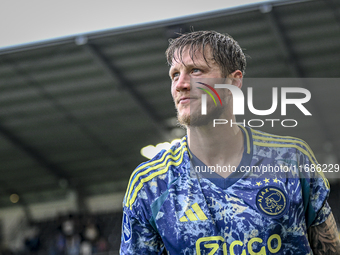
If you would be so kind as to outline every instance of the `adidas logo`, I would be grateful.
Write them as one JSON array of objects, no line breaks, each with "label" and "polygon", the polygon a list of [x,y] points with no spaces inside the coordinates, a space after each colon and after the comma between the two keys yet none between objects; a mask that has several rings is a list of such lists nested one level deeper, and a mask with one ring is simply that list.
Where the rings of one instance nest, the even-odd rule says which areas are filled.
[{"label": "adidas logo", "polygon": [[199,220],[203,221],[208,219],[204,213],[199,206],[198,203],[196,203],[192,205],[191,208],[186,211],[185,210],[185,215],[180,218],[180,222],[187,222],[189,218],[189,221],[195,221]]}]

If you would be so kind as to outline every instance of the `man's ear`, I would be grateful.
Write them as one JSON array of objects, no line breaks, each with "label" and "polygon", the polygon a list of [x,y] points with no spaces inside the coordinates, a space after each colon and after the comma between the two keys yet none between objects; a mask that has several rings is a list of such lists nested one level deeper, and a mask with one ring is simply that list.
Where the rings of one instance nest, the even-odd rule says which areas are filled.
[{"label": "man's ear", "polygon": [[229,74],[225,80],[226,85],[227,84],[231,84],[236,86],[241,89],[242,85],[242,81],[243,75],[241,71],[239,70],[234,71],[233,73]]},{"label": "man's ear", "polygon": [[243,74],[240,70],[236,70],[227,77],[232,78],[232,84],[236,86],[241,89],[242,85],[242,82]]}]

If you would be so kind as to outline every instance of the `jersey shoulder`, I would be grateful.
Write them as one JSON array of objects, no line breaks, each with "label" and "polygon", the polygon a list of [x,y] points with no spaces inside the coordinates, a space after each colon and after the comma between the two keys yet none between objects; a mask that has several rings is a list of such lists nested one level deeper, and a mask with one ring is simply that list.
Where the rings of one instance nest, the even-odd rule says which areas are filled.
[{"label": "jersey shoulder", "polygon": [[312,150],[308,144],[303,140],[299,138],[291,136],[284,136],[272,134],[257,130],[251,129],[252,136],[254,145],[260,148],[266,148],[278,151],[294,151],[308,158],[309,162],[313,164],[317,164],[316,158]]},{"label": "jersey shoulder", "polygon": [[251,130],[254,148],[254,154],[258,159],[263,158],[274,158],[277,162],[281,162],[283,165],[283,162],[297,165],[293,169],[298,172],[298,176],[304,178],[302,179],[318,178],[322,179],[326,186],[326,187],[330,187],[327,179],[324,175],[322,171],[318,171],[320,165],[317,160],[312,150],[308,144],[302,139],[291,136],[284,136],[276,135],[252,129]]},{"label": "jersey shoulder", "polygon": [[187,148],[187,138],[183,137],[180,142],[177,143],[167,150],[163,150],[150,160],[142,163],[135,169],[131,175],[128,185],[124,200],[123,205],[131,209],[136,200],[141,199],[148,200],[149,204],[167,190],[168,186],[186,169],[186,164],[189,160],[189,154]]}]

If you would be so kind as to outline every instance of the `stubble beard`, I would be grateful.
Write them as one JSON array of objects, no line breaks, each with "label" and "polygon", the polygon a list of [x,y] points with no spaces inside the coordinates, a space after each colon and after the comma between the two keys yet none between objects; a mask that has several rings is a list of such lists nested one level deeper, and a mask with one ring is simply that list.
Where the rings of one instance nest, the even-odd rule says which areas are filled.
[{"label": "stubble beard", "polygon": [[195,127],[199,127],[206,126],[210,124],[213,125],[213,120],[221,118],[222,115],[225,109],[223,106],[217,105],[219,106],[214,106],[209,110],[208,111],[207,115],[201,115],[201,112],[199,111],[194,112],[190,112],[190,114],[180,115],[178,111],[177,112],[177,118],[179,126],[184,127],[182,128]]}]

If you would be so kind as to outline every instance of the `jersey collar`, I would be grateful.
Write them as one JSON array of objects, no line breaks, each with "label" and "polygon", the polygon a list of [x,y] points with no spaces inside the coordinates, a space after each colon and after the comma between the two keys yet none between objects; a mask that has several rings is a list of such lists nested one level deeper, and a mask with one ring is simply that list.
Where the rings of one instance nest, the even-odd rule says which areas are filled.
[{"label": "jersey collar", "polygon": [[[243,134],[244,140],[244,151],[240,163],[236,169],[236,171],[232,173],[226,178],[222,177],[216,173],[211,171],[204,163],[191,152],[189,148],[188,149],[190,156],[191,165],[190,170],[196,172],[197,177],[205,178],[212,182],[217,186],[223,189],[227,189],[228,187],[232,185],[240,179],[244,174],[244,173],[240,171],[241,166],[249,166],[251,163],[253,152],[253,144],[252,133],[249,127],[244,127],[240,125],[240,128]],[[196,171],[201,170],[203,171]]]}]

